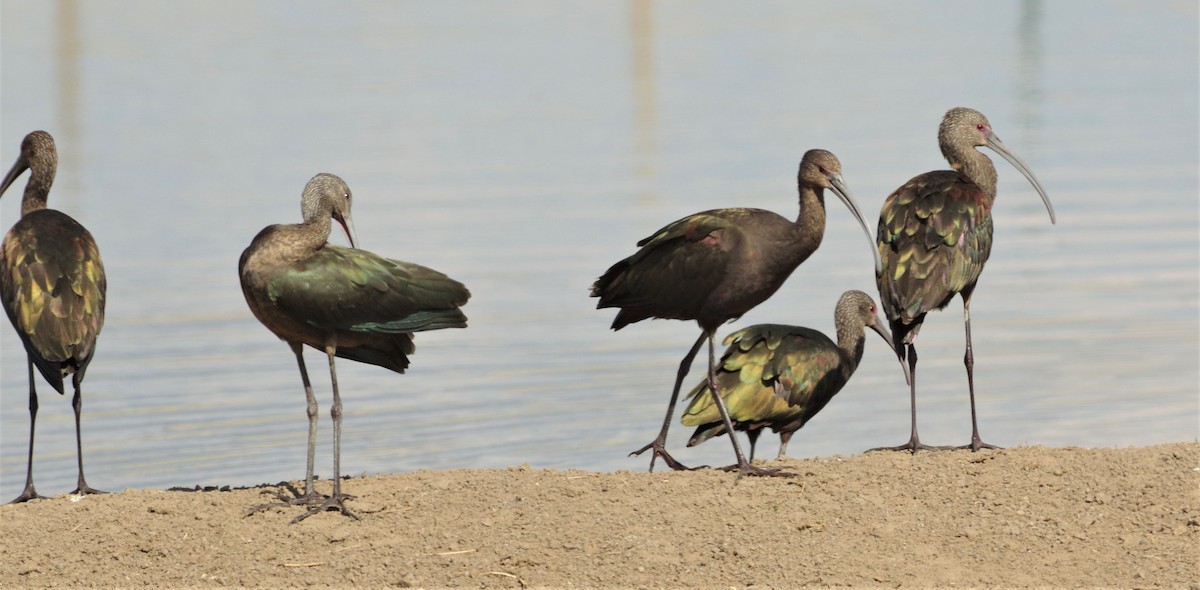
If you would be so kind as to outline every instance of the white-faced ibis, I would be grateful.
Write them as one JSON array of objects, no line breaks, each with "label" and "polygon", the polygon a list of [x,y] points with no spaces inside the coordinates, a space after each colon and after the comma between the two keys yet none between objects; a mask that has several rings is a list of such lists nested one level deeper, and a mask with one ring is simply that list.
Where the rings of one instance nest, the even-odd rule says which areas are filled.
[{"label": "white-faced ibis", "polygon": [[64,377],[72,376],[78,468],[77,494],[103,493],[88,486],[84,477],[80,424],[81,406],[81,385],[87,368],[93,357],[96,341],[104,320],[106,277],[96,242],[90,233],[70,216],[47,207],[48,195],[56,174],[57,153],[53,137],[45,131],[33,131],[23,139],[18,159],[0,184],[0,195],[26,170],[31,170],[22,201],[20,219],[5,236],[0,250],[0,296],[5,310],[27,352],[29,391],[30,433],[26,483],[23,492],[12,502],[21,502],[40,497],[35,490],[32,475],[34,433],[38,406],[33,367],[60,393],[64,394]]},{"label": "white-faced ibis", "polygon": [[[660,434],[650,443],[630,455],[636,455],[652,449],[651,469],[659,456],[673,469],[687,469],[665,451],[666,437],[682,383],[700,346],[708,339],[708,378],[712,384],[714,400],[728,429],[733,430],[715,382],[714,332],[721,324],[737,318],[769,298],[820,245],[825,229],[824,189],[829,188],[845,203],[870,239],[870,235],[858,205],[843,181],[840,161],[826,150],[809,150],[802,159],[798,173],[800,212],[795,222],[767,210],[744,208],[715,209],[695,214],[669,224],[638,243],[639,251],[614,265],[592,286],[591,295],[600,298],[597,308],[620,307],[611,327],[614,331],[647,318],[695,320],[703,332],[681,362]],[[778,472],[753,467],[746,460],[735,437],[731,437],[740,474],[774,475]],[[875,252],[875,263],[878,270],[880,260]]]},{"label": "white-faced ibis", "polygon": [[911,402],[911,434],[909,442],[889,450],[916,450],[929,447],[919,441],[916,419],[916,353],[914,343],[927,312],[946,307],[957,294],[962,298],[966,338],[965,364],[970,394],[972,433],[969,449],[996,448],[981,441],[977,425],[973,378],[973,358],[969,310],[973,291],[991,251],[993,223],[990,212],[996,196],[997,172],[990,159],[974,148],[985,145],[1001,155],[1026,177],[1040,195],[1054,224],[1055,215],[1049,198],[1030,169],[1000,141],[983,113],[961,107],[948,110],[940,124],[938,138],[941,151],[953,170],[933,171],[914,177],[886,198],[878,223],[877,244],[884,268],[876,274],[883,309],[889,319],[898,357],[903,364],[907,356]]},{"label": "white-faced ibis", "polygon": [[[754,459],[756,441],[765,428],[769,428],[780,434],[781,444],[777,458],[784,458],[790,438],[829,403],[848,381],[860,363],[864,351],[866,326],[875,331],[893,348],[892,337],[879,318],[875,302],[865,292],[854,290],[843,293],[837,302],[834,313],[837,338],[836,343],[819,331],[805,327],[771,324],[753,325],[729,335],[725,341],[728,346],[717,369],[717,380],[734,429],[747,432],[750,442],[750,462]],[[691,402],[681,417],[682,424],[697,427],[687,445],[692,446],[728,432],[713,402],[707,381],[700,381],[688,395]]]},{"label": "white-faced ibis", "polygon": [[[255,317],[291,347],[298,364],[306,396],[309,425],[305,492],[288,503],[306,505],[309,510],[291,522],[296,522],[323,510],[335,510],[357,519],[344,505],[351,497],[340,492],[340,447],[342,408],[334,364],[335,356],[383,367],[402,374],[409,363],[407,356],[415,351],[412,332],[466,327],[466,317],[459,309],[471,296],[462,284],[437,271],[415,264],[385,258],[356,247],[351,216],[351,192],[344,180],[334,175],[321,173],[310,179],[302,194],[302,224],[272,225],[262,230],[238,260],[242,291]],[[317,406],[302,355],[302,345],[308,345],[327,354],[332,383],[333,457],[333,493],[326,499],[312,488],[317,419]],[[351,249],[327,243],[333,219],[339,223],[350,242]]]}]

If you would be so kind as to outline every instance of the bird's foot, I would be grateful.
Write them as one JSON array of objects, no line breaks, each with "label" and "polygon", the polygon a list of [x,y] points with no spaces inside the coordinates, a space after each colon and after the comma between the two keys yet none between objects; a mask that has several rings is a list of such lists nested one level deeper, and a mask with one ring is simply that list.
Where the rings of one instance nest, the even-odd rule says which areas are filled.
[{"label": "bird's foot", "polygon": [[247,516],[272,508],[281,507],[303,506],[311,508],[322,505],[328,497],[319,493],[309,487],[309,491],[302,493],[291,484],[286,482],[280,485],[280,489],[264,490],[263,494],[273,495],[277,501],[257,505],[250,508],[246,515]]},{"label": "bird's foot", "polygon": [[298,516],[291,521],[290,524],[295,524],[317,513],[327,511],[338,511],[342,514],[355,520],[360,520],[360,517],[346,508],[345,501],[350,500],[356,497],[348,494],[334,494],[318,505],[310,507],[308,511]]},{"label": "bird's foot", "polygon": [[109,492],[98,490],[89,486],[86,482],[80,481],[78,487],[70,493],[73,495],[80,496],[98,494],[108,494]]},{"label": "bird's foot", "polygon": [[909,451],[914,455],[920,450],[934,451],[945,450],[951,450],[957,447],[947,446],[941,446],[927,445],[920,442],[919,438],[914,435],[907,443],[898,446],[888,447],[878,447],[869,449],[865,452],[886,451]]},{"label": "bird's foot", "polygon": [[726,471],[737,471],[738,474],[735,480],[739,480],[744,476],[775,477],[796,477],[797,475],[779,468],[775,469],[755,466],[748,462],[736,464],[721,468]]},{"label": "bird's foot", "polygon": [[19,496],[9,502],[11,504],[21,503],[37,499],[45,499],[46,497],[38,494],[32,484],[27,485]]},{"label": "bird's foot", "polygon": [[983,442],[978,436],[973,436],[970,444],[965,445],[953,448],[958,450],[969,449],[976,452],[982,449],[989,449],[1000,450],[1004,448]]},{"label": "bird's foot", "polygon": [[637,450],[630,453],[629,456],[639,456],[643,453],[649,450],[653,450],[653,452],[649,470],[652,472],[657,458],[661,457],[668,466],[674,470],[694,470],[704,468],[707,466],[691,468],[684,465],[673,458],[665,449],[663,442],[656,440]]}]

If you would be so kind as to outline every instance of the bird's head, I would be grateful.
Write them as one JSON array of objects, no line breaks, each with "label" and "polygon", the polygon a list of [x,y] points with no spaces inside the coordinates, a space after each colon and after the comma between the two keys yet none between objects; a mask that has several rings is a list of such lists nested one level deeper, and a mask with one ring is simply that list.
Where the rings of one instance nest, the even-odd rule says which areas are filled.
[{"label": "bird's head", "polygon": [[338,176],[327,173],[319,173],[310,180],[305,188],[302,200],[302,210],[305,221],[310,222],[327,215],[341,226],[352,247],[357,247],[351,216],[352,194],[346,182]]}]

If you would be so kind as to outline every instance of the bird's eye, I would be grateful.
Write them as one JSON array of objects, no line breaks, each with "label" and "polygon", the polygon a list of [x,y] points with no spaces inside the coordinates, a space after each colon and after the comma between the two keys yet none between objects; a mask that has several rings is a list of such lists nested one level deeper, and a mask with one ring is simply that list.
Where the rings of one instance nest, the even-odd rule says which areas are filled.
[{"label": "bird's eye", "polygon": [[985,131],[986,127],[984,124],[980,123],[981,124],[977,124],[976,128],[980,131]]}]

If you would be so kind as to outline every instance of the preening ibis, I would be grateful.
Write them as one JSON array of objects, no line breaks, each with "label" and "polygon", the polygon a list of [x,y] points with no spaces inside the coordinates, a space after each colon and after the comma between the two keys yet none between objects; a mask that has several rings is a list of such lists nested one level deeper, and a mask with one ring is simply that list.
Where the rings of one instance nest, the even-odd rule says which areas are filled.
[{"label": "preening ibis", "polygon": [[[335,510],[357,519],[344,505],[351,496],[340,493],[340,450],[342,409],[334,363],[336,357],[367,363],[403,373],[414,350],[412,332],[466,327],[466,317],[459,308],[471,297],[464,285],[437,271],[415,264],[389,259],[357,248],[351,218],[351,192],[344,180],[334,175],[321,173],[310,179],[302,194],[302,224],[268,226],[259,233],[239,259],[239,273],[243,293],[254,316],[292,349],[297,361],[305,391],[309,424],[305,492],[288,503],[304,505],[309,509],[291,522],[296,522],[323,510]],[[333,493],[327,499],[313,490],[313,468],[317,420],[317,406],[302,355],[302,345],[308,345],[327,354],[332,383],[333,457]],[[337,221],[351,243],[350,249],[327,243],[333,219]]]}]

